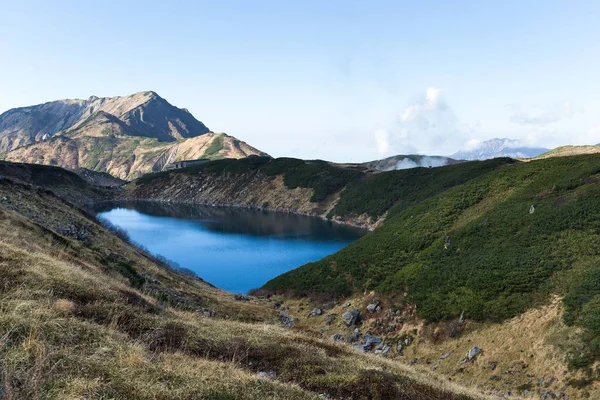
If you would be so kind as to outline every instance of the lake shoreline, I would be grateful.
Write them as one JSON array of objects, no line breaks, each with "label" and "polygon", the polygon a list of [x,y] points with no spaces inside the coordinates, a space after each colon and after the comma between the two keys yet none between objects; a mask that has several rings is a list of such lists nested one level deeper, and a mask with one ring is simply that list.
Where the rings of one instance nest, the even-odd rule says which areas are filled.
[{"label": "lake shoreline", "polygon": [[183,205],[191,205],[211,207],[219,207],[250,210],[263,211],[286,214],[290,214],[308,217],[313,217],[340,225],[369,231],[373,231],[378,226],[382,223],[368,224],[363,224],[334,219],[328,219],[326,216],[315,213],[306,213],[294,210],[276,209],[251,205],[215,203],[179,200],[170,200],[156,199],[140,198],[120,197],[106,200],[95,200],[86,202],[85,206],[92,208],[96,205],[124,202],[132,202]]}]

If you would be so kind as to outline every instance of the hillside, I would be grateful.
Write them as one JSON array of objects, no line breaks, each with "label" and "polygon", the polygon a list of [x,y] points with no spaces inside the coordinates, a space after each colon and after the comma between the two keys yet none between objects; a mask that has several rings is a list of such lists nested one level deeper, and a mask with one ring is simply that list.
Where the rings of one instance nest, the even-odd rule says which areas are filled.
[{"label": "hillside", "polygon": [[281,327],[279,313],[271,299],[254,297],[247,301],[236,301],[233,296],[154,257],[131,245],[125,235],[117,229],[104,227],[92,216],[63,197],[93,200],[109,190],[95,188],[74,173],[54,167],[2,163],[0,183],[0,322],[2,381],[0,392],[5,399],[39,398],[184,399],[388,399],[392,398],[418,400],[442,399],[461,400],[489,398],[430,374],[371,354],[362,354],[348,347],[324,340],[305,330]]},{"label": "hillside", "polygon": [[108,173],[115,177],[126,180],[131,180],[145,173],[163,170],[165,166],[176,161],[205,158],[211,159],[230,158],[241,158],[250,155],[265,155],[262,152],[235,138],[225,134],[207,133],[197,137],[171,142],[160,142],[155,139],[133,136],[122,136],[111,131],[102,131],[91,130],[85,125],[66,134],[57,136],[45,141],[19,148],[4,154],[3,158],[8,161],[53,165],[74,170],[81,168]]},{"label": "hillside", "polygon": [[[460,317],[479,322],[500,322],[519,315],[535,307],[547,305],[554,295],[561,297],[565,323],[580,330],[578,345],[569,346],[566,341],[561,351],[572,370],[586,369],[600,359],[599,296],[596,284],[600,273],[600,233],[597,228],[600,224],[600,155],[583,155],[509,164],[436,195],[406,207],[399,204],[389,211],[390,216],[382,226],[339,252],[318,262],[308,264],[278,277],[267,283],[264,288],[281,291],[292,290],[299,294],[332,294],[339,298],[372,291],[389,296],[395,307],[401,310],[408,306],[415,307],[418,319],[428,322],[456,320]],[[597,378],[590,368],[588,378]]]},{"label": "hillside", "polygon": [[557,157],[578,155],[589,154],[593,154],[600,153],[600,146],[596,145],[582,145],[580,146],[564,146],[558,147],[554,149],[534,157],[534,159],[540,159],[552,157]]},{"label": "hillside", "polygon": [[93,96],[86,100],[60,100],[29,107],[12,109],[0,115],[0,158],[4,160],[58,166],[73,170],[83,168],[98,172],[108,173],[117,178],[131,180],[145,173],[162,170],[167,164],[177,161],[204,158],[212,159],[245,157],[249,155],[266,155],[258,150],[231,136],[213,133],[187,110],[174,107],[156,93],[149,91],[122,97],[100,98]]},{"label": "hillside", "polygon": [[378,173],[374,173],[363,167],[357,166],[346,167],[318,160],[302,160],[289,158],[250,157],[238,160],[220,160],[199,166],[147,175],[128,185],[123,196],[129,199],[144,199],[215,205],[227,205],[297,213],[325,217],[338,221],[365,227],[376,227],[383,222],[389,209],[396,204],[404,207],[493,170],[510,160],[501,159],[452,165],[445,168],[419,168]]}]

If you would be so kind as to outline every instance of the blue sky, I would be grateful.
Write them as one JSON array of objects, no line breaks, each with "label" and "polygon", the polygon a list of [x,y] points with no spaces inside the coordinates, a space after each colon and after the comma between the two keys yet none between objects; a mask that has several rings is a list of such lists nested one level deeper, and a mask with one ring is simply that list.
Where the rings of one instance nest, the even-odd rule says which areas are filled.
[{"label": "blue sky", "polygon": [[493,137],[512,137],[530,145],[552,147],[563,144],[591,144],[600,143],[600,2],[596,1],[329,1],[177,1],[156,3],[132,1],[51,1],[0,0],[0,111],[62,98],[124,95],[152,89],[174,105],[187,108],[213,131],[234,135],[272,155],[327,159],[337,161],[362,161],[400,153],[448,154]]}]

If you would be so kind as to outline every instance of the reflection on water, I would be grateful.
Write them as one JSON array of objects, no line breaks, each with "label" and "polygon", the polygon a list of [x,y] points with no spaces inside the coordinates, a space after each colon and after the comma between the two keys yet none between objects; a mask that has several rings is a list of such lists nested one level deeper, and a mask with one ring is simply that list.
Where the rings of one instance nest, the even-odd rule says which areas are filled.
[{"label": "reflection on water", "polygon": [[234,292],[246,292],[250,289],[260,286],[273,277],[311,261],[315,261],[335,252],[367,232],[362,230],[329,222],[318,218],[256,210],[149,202],[105,203],[95,209],[100,215],[126,230],[133,240],[149,248],[151,252],[162,255],[194,271],[205,280],[221,288]]}]

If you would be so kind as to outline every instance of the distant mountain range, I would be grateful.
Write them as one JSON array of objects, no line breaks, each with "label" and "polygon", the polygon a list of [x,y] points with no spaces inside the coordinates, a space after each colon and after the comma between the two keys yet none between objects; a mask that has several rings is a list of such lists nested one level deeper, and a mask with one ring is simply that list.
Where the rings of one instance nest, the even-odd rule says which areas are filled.
[{"label": "distant mountain range", "polygon": [[82,168],[107,173],[122,179],[132,179],[144,173],[163,170],[169,163],[182,160],[204,158],[237,158],[249,156],[266,154],[231,136],[213,133],[187,110],[173,106],[154,92],[149,91],[121,97],[101,98],[93,96],[86,100],[59,100],[33,106],[12,109],[0,115],[0,157],[10,161],[55,165],[75,170]]},{"label": "distant mountain range", "polygon": [[[412,155],[397,155],[383,159],[362,163],[361,165],[372,170],[381,171],[397,170],[421,167],[429,168],[455,164],[463,161],[482,160],[504,157],[515,158],[535,158],[551,150],[545,148],[527,147],[521,146],[519,141],[506,138],[495,138],[483,142],[475,149],[467,151],[465,150],[457,152],[448,157],[442,156]],[[580,152],[579,147],[572,152]]]},{"label": "distant mountain range", "polygon": [[532,147],[523,147],[518,140],[514,140],[505,138],[495,138],[484,142],[479,146],[472,150],[467,151],[465,150],[454,153],[449,157],[459,160],[483,160],[501,157],[520,158],[532,158],[549,151],[549,149]]}]

